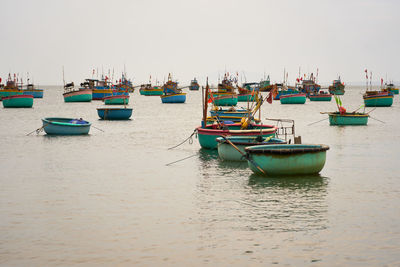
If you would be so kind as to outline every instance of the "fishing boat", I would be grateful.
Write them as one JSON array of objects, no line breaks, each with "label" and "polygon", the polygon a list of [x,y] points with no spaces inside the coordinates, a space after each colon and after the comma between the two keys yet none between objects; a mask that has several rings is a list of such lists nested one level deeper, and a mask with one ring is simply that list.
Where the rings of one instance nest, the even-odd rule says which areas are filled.
[{"label": "fishing boat", "polygon": [[282,95],[280,96],[280,100],[281,104],[304,104],[306,101],[306,94],[302,93],[298,93],[300,94],[290,94]]},{"label": "fishing boat", "polygon": [[181,89],[177,87],[178,83],[173,81],[171,76],[169,73],[168,80],[163,86],[163,95],[160,96],[162,101],[162,103],[185,103],[186,99],[186,93],[183,93]]},{"label": "fishing boat", "polygon": [[257,91],[258,92],[259,90],[258,83],[246,83],[241,86],[240,88],[238,85],[238,89],[239,93],[237,97],[238,97],[238,102],[250,102],[255,100],[255,96],[256,96],[255,92]]},{"label": "fishing boat", "polygon": [[42,119],[43,127],[44,131],[49,135],[84,135],[88,134],[90,129],[91,123],[87,121],[80,119],[68,118],[64,118],[51,117]]},{"label": "fishing boat", "polygon": [[43,98],[43,89],[37,89],[33,84],[29,84],[28,82],[26,89],[23,89],[23,94],[26,95],[31,95],[35,98]]},{"label": "fishing boat", "polygon": [[345,91],[345,89],[344,91],[345,86],[341,81],[340,76],[338,79],[333,81],[332,83],[333,84],[329,86],[329,92],[334,95],[344,95]]},{"label": "fishing boat", "polygon": [[326,160],[326,151],[329,150],[329,146],[325,145],[303,144],[281,144],[277,145],[262,145],[247,147],[245,148],[248,165],[253,172],[259,174],[275,176],[282,176],[314,174],[318,174],[324,167]]},{"label": "fishing boat", "polygon": [[210,110],[210,113],[211,117],[216,117],[221,121],[226,121],[239,122],[241,121],[243,117],[248,117],[252,111],[248,109],[236,109],[232,107],[228,109],[224,109],[221,107],[214,106],[214,108]]},{"label": "fishing boat", "polygon": [[120,94],[127,95],[126,92],[131,93],[133,93],[135,88],[132,83],[130,79],[129,81],[126,77],[126,74],[122,73],[122,75],[118,82],[118,83],[113,86],[113,91],[115,92],[119,92]]},{"label": "fishing boat", "polygon": [[129,100],[130,96],[128,95],[110,95],[112,96],[107,96],[103,98],[104,103],[107,105],[125,105],[129,104]]},{"label": "fishing boat", "polygon": [[71,102],[91,102],[92,100],[92,89],[85,87],[76,89],[75,86],[73,82],[64,85],[64,91],[63,95],[64,99],[64,102],[68,103]]},{"label": "fishing boat", "polygon": [[124,107],[125,108],[97,108],[97,112],[99,117],[104,120],[129,120],[132,114],[132,108],[128,108]]},{"label": "fishing boat", "polygon": [[313,93],[309,95],[309,96],[310,101],[328,101],[328,102],[332,100],[332,94],[329,93],[322,90],[320,90],[319,93]]},{"label": "fishing boat", "polygon": [[199,86],[198,82],[196,78],[194,78],[191,82],[189,88],[189,90],[199,90]]},{"label": "fishing boat", "polygon": [[272,86],[271,90],[274,101],[275,100],[280,100],[281,96],[287,95],[298,94],[301,92],[295,87],[286,85],[281,83],[281,84],[278,83],[273,85]]},{"label": "fishing boat", "polygon": [[300,78],[297,79],[298,85],[298,90],[302,93],[306,94],[308,96],[311,94],[318,94],[321,87],[316,81],[316,76],[315,78],[312,72],[311,75],[307,78],[309,79],[304,79],[304,80]]},{"label": "fishing boat", "polygon": [[151,83],[149,84],[142,84],[139,89],[140,95],[151,96],[161,96],[163,93],[163,88],[159,86],[152,86]]},{"label": "fishing boat", "polygon": [[[100,80],[96,79],[86,79],[85,82],[81,83],[81,87],[91,89],[92,93],[92,99],[95,100],[101,100],[105,97],[108,96],[113,95],[113,91],[110,85],[110,83],[107,76],[106,76]],[[126,94],[125,91],[121,93],[118,94]]]},{"label": "fishing boat", "polygon": [[366,107],[388,107],[392,106],[394,97],[393,93],[389,92],[381,91],[366,91],[364,95],[363,94],[364,103]]},{"label": "fishing boat", "polygon": [[266,79],[264,75],[264,79],[260,81],[259,86],[258,84],[259,90],[260,91],[266,92],[265,91],[269,92],[272,88],[272,86],[270,82],[270,76],[268,75]]},{"label": "fishing boat", "polygon": [[[219,156],[222,160],[229,161],[246,161],[246,158],[242,156],[245,154],[245,147],[248,147],[258,145],[267,145],[284,144],[288,143],[286,141],[278,138],[274,138],[270,137],[266,138],[259,136],[227,136],[225,137],[220,137],[216,138],[217,143],[218,143],[217,147]],[[237,150],[239,148],[240,152]]]},{"label": "fishing boat", "polygon": [[5,108],[31,108],[33,105],[33,96],[31,95],[9,95],[11,96],[3,97],[3,99],[2,100],[4,109]]},{"label": "fishing boat", "polygon": [[[14,75],[14,79],[11,78],[11,74],[9,72],[8,78],[6,82],[6,85],[0,84],[0,100],[4,97],[15,95],[21,95],[23,94],[23,90],[20,89],[17,83],[17,78],[15,74]],[[0,83],[1,83],[1,77],[0,79]]]},{"label": "fishing boat", "polygon": [[238,102],[238,97],[236,93],[235,92],[235,88],[233,85],[233,79],[228,78],[228,74],[225,74],[223,80],[218,85],[217,90],[214,90],[210,92],[209,97],[212,101],[215,106],[236,106]]},{"label": "fishing boat", "polygon": [[369,115],[365,113],[360,113],[352,112],[354,113],[342,112],[328,112],[330,125],[338,126],[353,125],[367,125],[368,121]]},{"label": "fishing boat", "polygon": [[385,89],[383,90],[388,91],[395,95],[399,94],[399,88],[396,88],[393,83],[387,83],[389,84],[385,84]]}]

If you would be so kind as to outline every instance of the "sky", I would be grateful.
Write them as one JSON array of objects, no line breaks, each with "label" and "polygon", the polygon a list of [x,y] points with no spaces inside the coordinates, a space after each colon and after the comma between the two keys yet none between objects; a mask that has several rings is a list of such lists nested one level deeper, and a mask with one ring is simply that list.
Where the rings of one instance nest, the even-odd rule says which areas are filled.
[{"label": "sky", "polygon": [[36,84],[54,85],[63,83],[63,67],[65,80],[79,83],[97,73],[102,73],[117,80],[124,70],[135,85],[149,81],[150,75],[159,81],[165,80],[170,72],[181,85],[189,84],[195,76],[203,85],[207,76],[213,85],[224,72],[239,74],[239,80],[248,82],[259,81],[266,75],[270,75],[272,82],[282,82],[284,70],[288,73],[288,82],[293,85],[300,69],[301,75],[318,72],[318,83],[328,84],[339,75],[345,83],[365,82],[365,69],[373,73],[373,80],[377,82],[382,78],[400,82],[400,1],[396,0],[233,0],[112,0],[0,0],[1,7],[0,40],[0,77],[4,80],[9,73],[16,73],[25,80],[28,75]]}]

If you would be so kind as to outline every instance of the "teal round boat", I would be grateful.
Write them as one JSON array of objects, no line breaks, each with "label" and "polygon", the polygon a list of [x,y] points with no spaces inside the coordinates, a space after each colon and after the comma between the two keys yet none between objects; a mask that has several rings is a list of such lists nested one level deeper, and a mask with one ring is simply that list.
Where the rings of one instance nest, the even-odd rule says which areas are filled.
[{"label": "teal round boat", "polygon": [[33,105],[33,95],[11,95],[6,97],[5,98],[4,96],[2,100],[4,109],[5,108],[31,108]]},{"label": "teal round boat", "polygon": [[306,94],[285,94],[287,95],[282,95],[280,96],[280,100],[281,104],[304,104],[306,101]]},{"label": "teal round boat", "polygon": [[348,125],[367,125],[369,115],[364,113],[349,113],[341,114],[338,112],[330,112],[332,113],[328,113],[330,125],[343,125],[341,126]]},{"label": "teal round boat", "polygon": [[85,135],[89,132],[91,124],[90,122],[81,119],[65,118],[42,118],[44,132],[45,131],[48,135]]},{"label": "teal round boat", "polygon": [[[275,176],[290,175],[318,174],[323,168],[326,161],[326,152],[330,147],[326,145],[287,144],[283,144],[281,145],[266,145],[254,146],[245,148],[247,158],[250,169],[257,174],[263,174]],[[259,167],[264,173],[260,172]]]},{"label": "teal round boat", "polygon": [[63,92],[64,102],[68,103],[71,102],[91,102],[92,100],[92,89],[82,89],[78,90],[74,90],[66,91],[64,94]]},{"label": "teal round boat", "polygon": [[[284,140],[276,138],[266,138],[259,136],[229,136],[225,137],[219,137],[215,139],[218,143],[218,152],[219,156],[222,160],[229,161],[246,161],[246,158],[242,156],[245,152],[245,148],[247,147],[259,145],[271,145],[284,144],[288,143]],[[236,150],[229,142],[235,145],[242,153]]]}]

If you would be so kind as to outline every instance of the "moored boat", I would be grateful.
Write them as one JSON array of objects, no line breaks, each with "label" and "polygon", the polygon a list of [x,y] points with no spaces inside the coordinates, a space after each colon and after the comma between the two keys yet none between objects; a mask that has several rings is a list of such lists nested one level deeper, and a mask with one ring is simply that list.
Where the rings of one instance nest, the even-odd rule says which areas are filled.
[{"label": "moored boat", "polygon": [[84,88],[76,89],[73,82],[69,83],[67,83],[64,87],[64,91],[63,95],[64,99],[64,102],[68,103],[71,102],[91,102],[92,100],[92,89],[88,88]]},{"label": "moored boat", "polygon": [[35,98],[43,98],[43,89],[38,89],[32,84],[28,84],[26,89],[23,90],[23,94],[26,95],[31,95]]},{"label": "moored boat", "polygon": [[129,100],[130,96],[128,95],[110,95],[112,96],[107,96],[103,98],[104,103],[107,105],[125,105],[129,104]]},{"label": "moored boat", "polygon": [[320,89],[319,93],[310,94],[309,97],[310,101],[331,101],[332,99],[332,94],[328,93],[329,92],[325,92],[321,90]]},{"label": "moored boat", "polygon": [[[219,156],[222,160],[229,161],[247,161],[243,156],[245,153],[245,147],[248,147],[258,145],[267,145],[282,144],[286,144],[286,141],[278,138],[274,138],[270,137],[266,138],[259,136],[228,136],[224,137],[220,137],[216,138],[218,144],[218,148],[217,146]],[[241,152],[237,151],[238,148]]]},{"label": "moored boat", "polygon": [[31,108],[33,105],[33,96],[31,95],[9,95],[11,96],[3,97],[3,99],[2,100],[4,109],[5,108]]},{"label": "moored boat", "polygon": [[178,82],[176,82],[172,81],[171,73],[170,75],[169,73],[168,80],[163,86],[163,95],[160,96],[162,101],[162,103],[185,103],[186,99],[186,93],[182,93],[182,89],[178,88]]},{"label": "moored boat", "polygon": [[292,175],[317,174],[323,169],[326,161],[326,152],[330,147],[326,145],[289,144],[282,144],[280,145],[265,145],[253,146],[245,148],[249,166],[252,171],[258,174],[264,174],[273,176]]},{"label": "moored boat", "polygon": [[161,96],[163,93],[163,88],[162,88],[159,86],[153,86],[150,84],[144,84],[142,85],[141,86],[139,90],[140,94],[140,95],[151,96]]},{"label": "moored boat", "polygon": [[334,112],[330,112],[326,114],[330,115],[329,116],[329,119],[330,125],[342,125],[340,126],[349,125],[367,125],[369,115],[365,113],[350,113],[344,112],[346,113]]},{"label": "moored boat", "polygon": [[42,126],[45,132],[50,135],[84,135],[88,134],[90,129],[91,123],[87,121],[81,119],[67,118],[50,117],[42,119],[43,126]]},{"label": "moored boat", "polygon": [[162,101],[162,103],[185,103],[186,99],[186,93],[176,93],[178,94],[174,94],[162,95],[160,96]]},{"label": "moored boat", "polygon": [[129,120],[132,114],[132,108],[97,108],[97,112],[99,117],[104,120]]},{"label": "moored boat", "polygon": [[196,78],[194,78],[191,82],[189,88],[189,90],[199,90],[199,86],[200,87]]},{"label": "moored boat", "polygon": [[333,81],[332,83],[333,84],[329,86],[329,92],[334,95],[344,95],[345,91],[345,89],[344,91],[345,86],[341,81],[340,76],[338,79]]},{"label": "moored boat", "polygon": [[[14,75],[14,79],[11,78],[11,74],[9,74],[6,83],[6,85],[0,84],[0,101],[1,101],[3,97],[11,96],[16,95],[21,95],[23,94],[23,90],[21,90],[17,84],[17,78],[15,74]],[[1,79],[0,77],[0,81],[1,83]]]},{"label": "moored boat", "polygon": [[388,107],[392,106],[394,97],[392,93],[391,92],[379,91],[366,91],[364,95],[363,94],[364,103],[366,107]]},{"label": "moored boat", "polygon": [[298,94],[290,94],[282,95],[280,96],[280,100],[281,104],[304,104],[306,101],[306,94],[301,94],[302,93]]},{"label": "moored boat", "polygon": [[386,84],[385,90],[390,92],[394,94],[395,95],[399,94],[399,88],[395,87],[393,83],[390,83]]},{"label": "moored boat", "polygon": [[235,88],[233,85],[233,79],[228,78],[229,74],[225,74],[223,80],[218,85],[217,90],[211,91],[209,95],[209,98],[215,106],[236,106],[238,102],[238,96],[235,92]]}]

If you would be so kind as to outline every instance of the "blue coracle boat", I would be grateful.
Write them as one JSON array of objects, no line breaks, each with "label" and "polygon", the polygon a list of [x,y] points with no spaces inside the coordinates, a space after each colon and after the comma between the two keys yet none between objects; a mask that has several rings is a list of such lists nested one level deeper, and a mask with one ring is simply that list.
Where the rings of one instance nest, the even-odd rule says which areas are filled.
[{"label": "blue coracle boat", "polygon": [[164,95],[160,96],[162,101],[162,103],[185,103],[186,99],[186,93],[178,93],[180,94],[176,94]]},{"label": "blue coracle boat", "polygon": [[101,119],[108,120],[129,120],[132,114],[132,108],[97,108],[98,115]]},{"label": "blue coracle boat", "polygon": [[43,124],[43,128],[46,133],[50,135],[83,135],[88,134],[91,124],[90,122],[81,119],[67,118],[57,118],[46,118],[42,119]]}]

